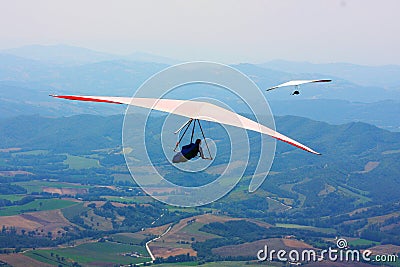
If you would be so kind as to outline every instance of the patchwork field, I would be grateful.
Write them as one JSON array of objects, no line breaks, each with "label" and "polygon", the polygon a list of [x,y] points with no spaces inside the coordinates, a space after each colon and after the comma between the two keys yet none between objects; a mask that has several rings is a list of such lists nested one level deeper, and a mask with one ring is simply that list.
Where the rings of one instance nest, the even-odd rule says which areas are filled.
[{"label": "patchwork field", "polygon": [[158,236],[164,233],[169,227],[169,225],[163,225],[161,226],[149,228],[144,229],[144,231],[140,232],[144,235],[151,235]]},{"label": "patchwork field", "polygon": [[336,233],[336,230],[332,228],[324,228],[309,226],[293,224],[286,224],[278,223],[274,226],[278,227],[287,228],[300,229],[309,230],[322,233]]},{"label": "patchwork field", "polygon": [[392,254],[396,254],[400,253],[400,246],[392,245],[377,245],[379,246],[375,246],[368,249],[374,253],[372,254],[383,254],[387,255]]},{"label": "patchwork field", "polygon": [[191,248],[191,243],[197,241],[201,242],[210,239],[218,237],[216,235],[200,231],[198,230],[206,224],[214,222],[221,222],[221,223],[233,220],[240,220],[238,219],[229,217],[212,215],[213,214],[205,214],[201,215],[192,217],[181,220],[178,224],[174,225],[172,229],[166,234],[155,242],[150,243],[149,246],[151,250],[155,257],[161,257],[165,258],[170,256],[174,256],[188,253],[192,256],[196,256],[197,252]]},{"label": "patchwork field", "polygon": [[124,203],[134,203],[141,204],[155,202],[153,201],[155,200],[148,196],[140,196],[126,197],[108,196],[102,196],[104,197],[108,200],[115,202]]},{"label": "patchwork field", "polygon": [[295,249],[299,251],[299,253],[303,249],[308,249],[313,247],[301,241],[292,239],[271,238],[269,239],[264,239],[242,244],[225,246],[212,249],[213,254],[214,254],[226,257],[241,257],[239,256],[248,257],[252,257],[257,260],[257,253],[261,248],[262,250],[266,244],[269,248],[277,251],[282,249],[287,251],[291,249]]},{"label": "patchwork field", "polygon": [[288,238],[283,238],[282,241],[285,246],[291,248],[313,248],[312,246],[302,241],[294,239]]},{"label": "patchwork field", "polygon": [[400,216],[400,211],[396,212],[380,216],[376,216],[368,218],[368,223],[370,224],[377,223],[381,223],[388,219],[393,217],[397,217]]},{"label": "patchwork field", "polygon": [[[65,190],[71,190],[71,192],[80,192],[81,188],[86,190],[90,188],[91,186],[77,184],[75,183],[70,183],[53,181],[33,180],[32,181],[24,182],[20,182],[14,183],[26,189],[28,194],[32,193],[33,192],[46,192],[43,190],[47,190],[47,192],[52,193],[60,193],[60,191]],[[53,190],[55,191],[50,191]]]},{"label": "patchwork field", "polygon": [[74,196],[78,194],[86,194],[88,191],[88,189],[84,188],[65,188],[47,187],[43,187],[42,190],[44,192],[55,194],[64,195],[69,195]]},{"label": "patchwork field", "polygon": [[223,223],[229,221],[236,220],[240,219],[230,217],[211,215],[213,214],[206,214],[187,218],[182,220],[171,229],[168,234],[161,239],[165,241],[167,240],[176,241],[189,241],[193,237],[197,237],[204,240],[216,237],[216,236],[208,233],[202,232],[197,229],[201,228],[203,225],[215,222],[219,222]]},{"label": "patchwork field", "polygon": [[26,196],[27,195],[0,195],[0,199],[4,199],[12,201],[17,201],[22,199],[22,198]]},{"label": "patchwork field", "polygon": [[142,242],[142,240],[146,238],[146,236],[144,235],[139,232],[140,233],[121,233],[115,234],[110,236],[114,242],[127,244],[138,245]]},{"label": "patchwork field", "polygon": [[68,165],[70,169],[84,169],[96,167],[99,167],[100,165],[99,161],[95,159],[83,157],[81,156],[75,156],[67,154],[67,158],[64,162],[64,164]]},{"label": "patchwork field", "polygon": [[48,232],[52,232],[52,236],[55,237],[61,235],[64,231],[63,227],[72,225],[63,215],[61,211],[57,209],[58,210],[43,211],[30,213],[26,213],[18,215],[10,216],[4,216],[0,217],[0,225],[4,225],[6,227],[14,226],[19,233],[21,230],[30,231],[36,231],[36,235],[42,235],[44,236],[48,234]]},{"label": "patchwork field", "polygon": [[35,200],[29,203],[23,205],[17,206],[12,206],[2,207],[0,210],[0,216],[7,216],[18,215],[22,213],[35,212],[39,211],[54,210],[63,208],[77,204],[76,203],[76,201],[61,199],[35,199]]},{"label": "patchwork field", "polygon": [[55,265],[48,264],[34,259],[30,257],[26,256],[22,254],[0,254],[0,261],[6,262],[8,264],[14,267],[28,267],[26,266],[33,267],[51,267]]},{"label": "patchwork field", "polygon": [[91,226],[94,230],[101,231],[105,231],[112,230],[113,228],[113,226],[111,220],[94,214],[93,210],[89,210],[87,213],[87,218],[85,215],[83,218],[85,224]]},{"label": "patchwork field", "polygon": [[348,244],[350,247],[355,246],[373,246],[377,244],[379,242],[376,242],[369,240],[358,238],[353,239],[347,238],[348,242]]},{"label": "patchwork field", "polygon": [[145,248],[140,246],[104,241],[106,242],[93,242],[80,245],[73,247],[54,249],[38,250],[30,251],[25,254],[33,259],[56,265],[60,264],[64,266],[71,266],[74,261],[84,266],[113,266],[123,264],[132,264],[150,261],[150,259]]}]

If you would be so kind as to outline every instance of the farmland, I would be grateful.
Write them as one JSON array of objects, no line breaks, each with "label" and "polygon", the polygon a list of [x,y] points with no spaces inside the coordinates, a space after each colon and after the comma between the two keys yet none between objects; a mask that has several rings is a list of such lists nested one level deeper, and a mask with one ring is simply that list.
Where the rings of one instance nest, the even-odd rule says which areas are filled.
[{"label": "farmland", "polygon": [[12,201],[16,201],[20,200],[27,195],[22,195],[22,194],[20,195],[0,195],[0,199],[4,199]]},{"label": "farmland", "polygon": [[335,229],[331,228],[321,228],[309,226],[304,225],[290,224],[284,224],[278,223],[274,226],[279,227],[293,229],[303,229],[310,230],[318,232],[332,234],[336,233]]},{"label": "farmland", "polygon": [[253,242],[245,243],[237,245],[231,245],[219,247],[212,250],[212,252],[218,255],[225,257],[250,257],[255,258],[256,253],[266,245],[270,248],[272,248],[277,251],[282,249],[288,251],[291,249],[297,249],[300,251],[303,249],[308,249],[312,247],[304,242],[297,241],[296,243],[285,239],[275,238],[270,239],[266,239],[258,240]]},{"label": "farmland", "polygon": [[67,207],[77,204],[76,203],[75,201],[59,199],[37,199],[32,202],[19,206],[13,206],[2,208],[0,210],[0,216],[8,216],[17,215],[22,213],[31,212],[51,210],[61,209]]},{"label": "farmland", "polygon": [[188,253],[193,256],[197,255],[196,251],[191,248],[190,244],[194,242],[202,242],[206,240],[219,237],[216,235],[200,231],[198,230],[206,224],[213,222],[224,222],[236,219],[234,218],[216,216],[209,214],[204,215],[196,216],[181,220],[178,224],[174,225],[170,231],[156,242],[151,243],[150,247],[156,257],[161,257],[166,258],[170,256],[174,256]]},{"label": "farmland", "polygon": [[50,264],[61,264],[67,266],[72,266],[72,262],[78,262],[84,265],[99,265],[103,266],[117,264],[127,264],[145,262],[149,261],[150,259],[144,247],[139,246],[105,241],[106,242],[91,242],[73,247],[56,249],[46,250],[40,250],[30,251],[24,254],[37,260],[46,262]]},{"label": "farmland", "polygon": [[[389,150],[397,150],[386,145],[399,139],[386,131],[380,134],[390,141],[381,142],[376,153],[360,144],[358,150],[350,153],[363,155],[363,159],[351,156],[345,158],[348,169],[345,176],[330,165],[336,157],[318,158],[316,162],[304,159],[300,154],[278,147],[277,160],[273,167],[274,171],[255,193],[247,192],[251,174],[246,175],[228,195],[213,203],[202,207],[183,208],[167,205],[153,199],[134,183],[125,165],[120,144],[120,137],[114,129],[119,117],[99,118],[95,116],[82,119],[78,117],[69,122],[68,135],[79,133],[62,146],[58,138],[33,139],[30,149],[27,144],[31,135],[25,135],[20,143],[10,144],[10,149],[4,148],[0,154],[1,189],[0,226],[4,226],[0,234],[1,252],[16,252],[14,257],[9,256],[6,261],[16,266],[24,260],[33,266],[43,264],[71,266],[75,263],[85,266],[110,266],[151,261],[145,247],[145,243],[165,233],[162,237],[149,243],[149,248],[162,265],[168,266],[168,262],[186,261],[182,266],[202,263],[206,266],[216,266],[211,261],[224,261],[225,266],[242,266],[255,259],[255,254],[266,242],[275,248],[311,248],[321,249],[334,245],[335,236],[347,237],[350,247],[364,248],[375,247],[377,251],[394,249],[383,244],[396,245],[398,240],[399,218],[396,183],[391,177],[396,173],[398,153],[380,153]],[[81,127],[74,130],[74,124],[81,120],[92,125],[111,128],[107,134],[102,133],[102,128],[82,135]],[[333,128],[343,126],[329,126],[297,118],[283,118],[279,125],[286,125],[286,120],[301,121],[333,133]],[[177,194],[170,187],[151,188],[152,192],[166,198],[171,194]],[[60,128],[50,130],[57,123],[52,121],[47,123],[50,137]],[[388,185],[384,189],[374,182],[379,175]],[[222,167],[216,164],[211,171],[216,174]],[[337,148],[346,156],[347,146]],[[141,171],[146,172],[149,166],[139,166]],[[169,172],[170,170],[161,166],[162,171]],[[192,179],[184,179],[191,186]],[[370,162],[379,162],[372,167]],[[289,134],[292,128],[286,126]],[[107,247],[115,248],[106,252]],[[355,125],[352,130],[362,126]],[[363,131],[353,133],[362,135]]]},{"label": "farmland", "polygon": [[14,184],[20,186],[27,190],[27,193],[42,192],[47,188],[48,189],[52,188],[57,189],[86,189],[90,188],[90,186],[78,184],[76,183],[69,183],[54,181],[42,181],[44,180],[39,181],[35,180],[30,180],[32,181],[22,182],[18,182]]},{"label": "farmland", "polygon": [[100,165],[98,160],[90,158],[79,156],[75,156],[67,154],[67,158],[64,162],[64,164],[68,165],[70,169],[86,169],[95,167],[99,167]]}]

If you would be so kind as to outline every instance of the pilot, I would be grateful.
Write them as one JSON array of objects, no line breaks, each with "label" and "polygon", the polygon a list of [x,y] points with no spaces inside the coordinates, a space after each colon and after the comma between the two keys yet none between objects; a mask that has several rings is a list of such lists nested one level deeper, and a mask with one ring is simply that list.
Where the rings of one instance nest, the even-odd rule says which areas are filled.
[{"label": "pilot", "polygon": [[201,139],[196,139],[195,143],[191,143],[182,147],[182,150],[176,154],[173,158],[172,162],[175,163],[185,162],[195,157],[199,154],[202,159],[207,159],[204,155],[203,151],[201,147]]}]

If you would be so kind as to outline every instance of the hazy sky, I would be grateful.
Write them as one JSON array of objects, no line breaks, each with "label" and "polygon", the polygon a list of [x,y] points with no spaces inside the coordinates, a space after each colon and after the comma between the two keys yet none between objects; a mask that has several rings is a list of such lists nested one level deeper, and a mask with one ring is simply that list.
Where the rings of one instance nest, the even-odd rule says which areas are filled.
[{"label": "hazy sky", "polygon": [[317,62],[347,62],[371,65],[392,64],[400,64],[400,0],[239,0],[181,0],[177,1],[161,0],[123,1],[81,0],[0,0],[0,49],[9,48],[32,44],[65,44],[81,46],[97,50],[121,54],[143,51],[183,60],[214,60],[227,63],[240,62],[260,62],[276,59]]}]

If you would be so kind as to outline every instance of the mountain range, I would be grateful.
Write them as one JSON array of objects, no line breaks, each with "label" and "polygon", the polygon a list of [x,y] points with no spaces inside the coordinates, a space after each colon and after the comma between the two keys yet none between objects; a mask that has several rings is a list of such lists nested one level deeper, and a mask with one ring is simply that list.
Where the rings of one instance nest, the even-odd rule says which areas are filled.
[{"label": "mountain range", "polygon": [[[49,46],[36,45],[0,51],[0,117],[7,117],[19,115],[39,114],[45,116],[66,116],[83,113],[108,115],[122,113],[125,109],[109,105],[70,102],[55,100],[48,97],[49,94],[71,94],[131,96],[144,81],[166,67],[179,61],[144,53],[135,53],[125,56],[99,52],[83,48],[63,45]],[[328,78],[333,80],[331,84],[317,85],[305,85],[300,87],[300,96],[291,96],[292,88],[283,88],[264,93],[275,115],[297,115],[332,123],[344,123],[354,121],[363,121],[390,130],[399,131],[400,123],[399,115],[400,105],[400,66],[377,66],[371,67],[340,63],[320,64],[280,61],[272,61],[267,63],[257,65],[247,63],[231,65],[247,75],[263,90],[271,86],[293,79],[311,79]]]}]

